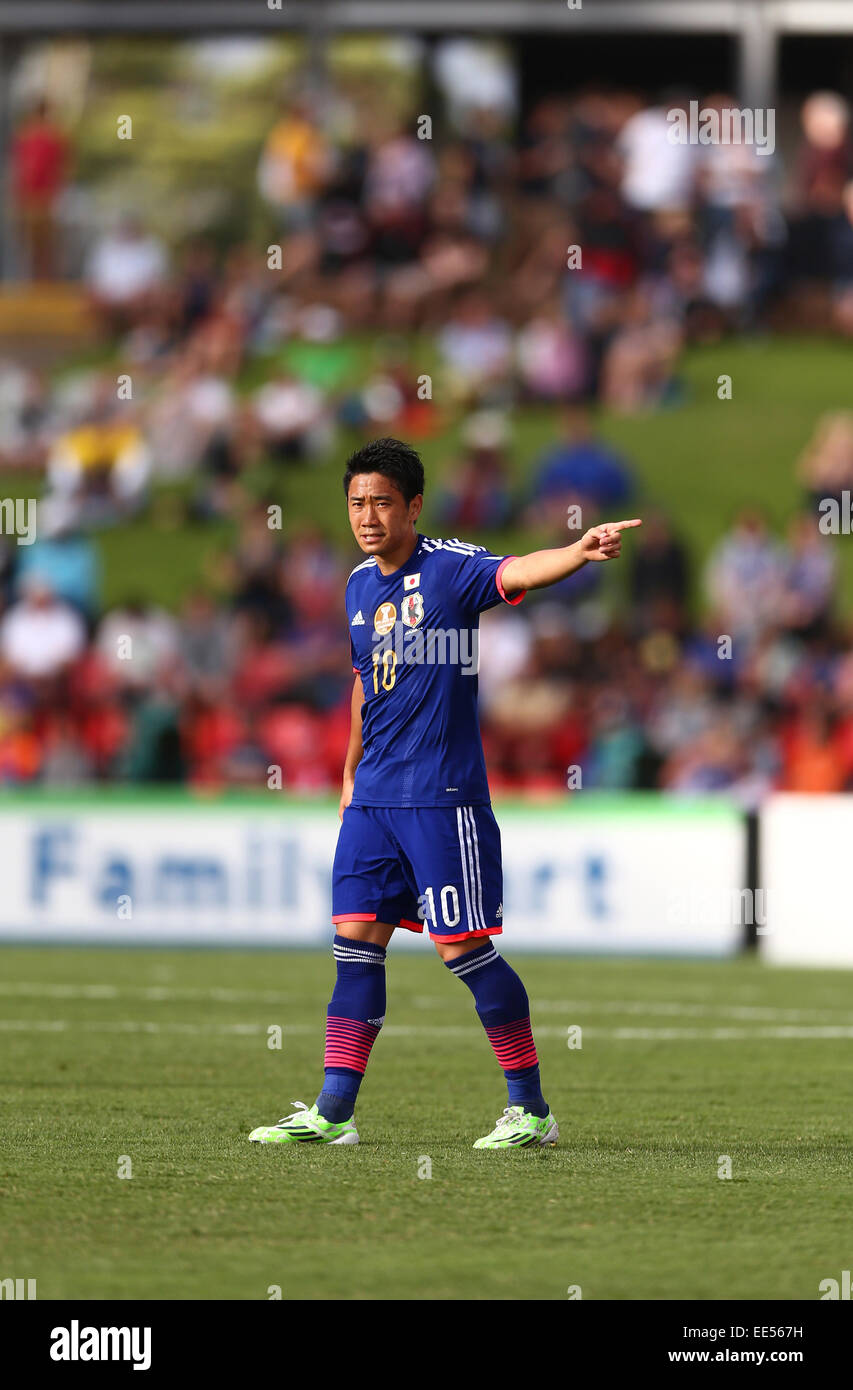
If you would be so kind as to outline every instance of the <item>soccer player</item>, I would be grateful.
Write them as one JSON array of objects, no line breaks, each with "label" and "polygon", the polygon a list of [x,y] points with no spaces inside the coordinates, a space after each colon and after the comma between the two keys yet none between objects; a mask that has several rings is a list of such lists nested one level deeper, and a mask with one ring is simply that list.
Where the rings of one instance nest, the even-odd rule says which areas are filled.
[{"label": "soccer player", "polygon": [[486,548],[457,540],[431,539],[416,530],[423,502],[424,470],[418,454],[404,442],[382,437],[361,448],[348,459],[344,483],[351,528],[365,559],[352,571],[345,591],[354,671],[350,734],[340,805],[341,825],[333,869],[334,954],[338,975],[327,1015],[324,1085],[312,1108],[295,1101],[296,1110],[272,1126],[256,1128],[248,1137],[255,1142],[358,1144],[353,1113],[360,1084],[385,1016],[385,952],[395,929],[423,932],[425,924],[444,964],[473,993],[476,1010],[508,1083],[508,1105],[492,1132],[476,1141],[474,1148],[497,1149],[556,1144],[559,1127],[543,1095],[525,987],[491,940],[503,931],[501,839],[491,807],[477,713],[476,642],[480,613],[502,602],[519,604],[528,590],[556,584],[588,563],[618,558],[623,530],[641,525],[639,518],[595,526],[573,544],[517,557],[492,555]]}]

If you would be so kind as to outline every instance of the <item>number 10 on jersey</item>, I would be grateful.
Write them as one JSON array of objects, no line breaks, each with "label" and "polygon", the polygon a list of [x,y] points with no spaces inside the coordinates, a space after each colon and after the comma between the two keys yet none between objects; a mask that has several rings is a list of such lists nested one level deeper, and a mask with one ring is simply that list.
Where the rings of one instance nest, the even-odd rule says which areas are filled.
[{"label": "number 10 on jersey", "polygon": [[397,653],[392,649],[388,649],[383,652],[373,651],[373,677],[374,693],[378,695],[380,684],[380,666],[382,667],[381,682],[382,687],[386,692],[393,689],[396,679]]}]

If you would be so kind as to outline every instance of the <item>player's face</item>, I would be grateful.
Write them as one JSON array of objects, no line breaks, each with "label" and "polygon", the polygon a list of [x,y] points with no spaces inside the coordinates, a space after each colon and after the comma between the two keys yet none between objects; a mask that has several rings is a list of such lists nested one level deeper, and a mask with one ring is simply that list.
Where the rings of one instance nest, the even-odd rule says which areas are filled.
[{"label": "player's face", "polygon": [[399,489],[384,475],[377,473],[356,475],[351,481],[348,494],[349,519],[357,543],[365,553],[379,556],[392,555],[411,537],[414,524],[420,514],[423,498],[419,495],[408,504]]}]

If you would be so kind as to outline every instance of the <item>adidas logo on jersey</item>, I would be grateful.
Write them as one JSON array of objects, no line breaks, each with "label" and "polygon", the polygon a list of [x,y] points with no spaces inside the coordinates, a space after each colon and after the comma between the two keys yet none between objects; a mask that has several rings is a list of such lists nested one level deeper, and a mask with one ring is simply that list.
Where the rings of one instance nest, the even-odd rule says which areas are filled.
[{"label": "adidas logo on jersey", "polygon": [[496,912],[496,918],[502,919],[503,911],[503,905],[504,904],[500,903]]},{"label": "adidas logo on jersey", "polygon": [[360,609],[353,619],[351,625],[353,626],[360,625],[364,625],[365,621],[361,610]]}]

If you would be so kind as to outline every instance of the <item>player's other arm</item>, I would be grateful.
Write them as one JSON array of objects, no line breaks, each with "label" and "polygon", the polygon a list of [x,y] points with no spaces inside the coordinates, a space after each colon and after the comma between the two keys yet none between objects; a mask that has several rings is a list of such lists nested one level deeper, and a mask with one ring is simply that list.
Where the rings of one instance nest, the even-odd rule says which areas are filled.
[{"label": "player's other arm", "polygon": [[568,577],[591,561],[602,561],[619,558],[621,550],[621,531],[642,525],[640,518],[604,524],[591,528],[576,542],[565,547],[543,550],[512,558],[501,570],[501,583],[506,593],[547,587]]},{"label": "player's other arm", "polygon": [[342,819],[344,810],[349,806],[353,793],[355,773],[363,754],[361,707],[363,703],[363,689],[360,675],[356,675],[353,686],[351,701],[351,725],[349,742],[344,766],[342,792],[339,807],[339,818]]}]

